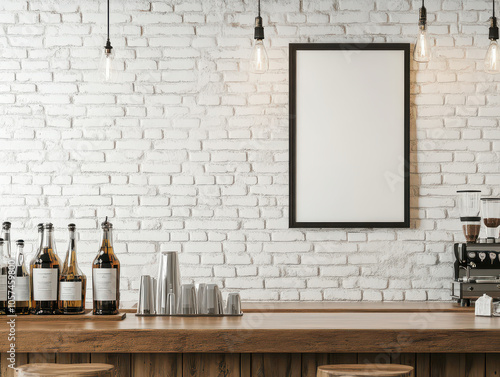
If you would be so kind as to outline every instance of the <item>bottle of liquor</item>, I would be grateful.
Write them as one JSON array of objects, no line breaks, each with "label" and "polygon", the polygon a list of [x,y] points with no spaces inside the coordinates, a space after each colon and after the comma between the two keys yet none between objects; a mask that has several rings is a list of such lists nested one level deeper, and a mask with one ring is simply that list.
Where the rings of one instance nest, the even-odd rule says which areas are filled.
[{"label": "bottle of liquor", "polygon": [[29,292],[30,280],[28,270],[25,265],[24,246],[24,241],[19,239],[16,243],[17,247],[16,266],[16,271],[15,282],[13,290],[15,303],[14,310],[16,314],[29,314],[30,310],[30,290]]},{"label": "bottle of liquor", "polygon": [[55,244],[53,233],[53,226],[50,222],[44,225],[43,241],[41,248],[31,263],[30,268],[30,283],[32,295],[31,302],[31,310],[33,314],[56,314],[58,310],[58,294],[60,271],[60,262],[56,253]]},{"label": "bottle of liquor", "polygon": [[5,242],[3,238],[0,238],[0,315],[4,315],[7,314],[8,301],[7,299],[8,287],[7,283],[8,275],[8,257],[6,253],[6,249],[4,247]]},{"label": "bottle of liquor", "polygon": [[10,235],[11,223],[9,222],[5,222],[2,224],[3,234],[2,238],[3,237],[6,250],[6,254],[8,258],[12,258],[11,247],[11,239]]},{"label": "bottle of liquor", "polygon": [[119,303],[120,264],[113,250],[112,241],[112,224],[108,222],[106,216],[106,220],[101,224],[103,235],[100,249],[93,263],[93,315],[110,315],[118,313]]},{"label": "bottle of liquor", "polygon": [[59,309],[64,314],[80,314],[85,312],[86,277],[79,268],[77,262],[75,232],[76,228],[75,224],[68,224],[69,236],[69,243],[67,252],[60,279],[59,298]]}]

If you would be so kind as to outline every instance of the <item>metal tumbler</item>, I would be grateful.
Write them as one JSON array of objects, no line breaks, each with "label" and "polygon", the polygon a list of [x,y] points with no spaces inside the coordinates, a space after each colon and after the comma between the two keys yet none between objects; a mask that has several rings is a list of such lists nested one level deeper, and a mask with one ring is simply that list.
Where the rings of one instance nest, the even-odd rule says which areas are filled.
[{"label": "metal tumbler", "polygon": [[152,282],[151,286],[152,306],[153,313],[156,314],[157,312],[157,297],[156,299],[157,291],[157,279],[155,278],[151,278],[151,282]]},{"label": "metal tumbler", "polygon": [[241,314],[241,301],[240,294],[238,293],[229,293],[227,299],[226,314],[231,315],[237,315]]},{"label": "metal tumbler", "polygon": [[176,301],[176,297],[174,293],[169,293],[167,296],[167,313],[165,314],[173,315],[177,314]]},{"label": "metal tumbler", "polygon": [[206,306],[207,314],[212,315],[218,315],[223,314],[223,309],[222,298],[221,293],[217,284],[207,284],[206,289],[207,293],[206,294]]},{"label": "metal tumbler", "polygon": [[197,306],[196,293],[196,289],[194,284],[185,284],[181,285],[179,302],[177,314],[186,315],[193,315],[197,314]]},{"label": "metal tumbler", "polygon": [[[156,294],[157,310],[157,314],[171,314],[168,307],[167,296],[170,292],[174,294],[175,299],[179,299],[180,287],[180,277],[179,262],[177,252],[173,251],[169,252],[162,252],[160,261],[157,285],[157,296]],[[174,306],[177,307],[177,301]]]},{"label": "metal tumbler", "polygon": [[206,301],[206,285],[205,283],[201,283],[197,285],[197,298],[198,310],[198,314],[207,314]]},{"label": "metal tumbler", "polygon": [[153,285],[154,287],[153,279],[148,275],[142,275],[141,278],[139,297],[137,312],[139,314],[155,314],[154,305],[154,298]]}]

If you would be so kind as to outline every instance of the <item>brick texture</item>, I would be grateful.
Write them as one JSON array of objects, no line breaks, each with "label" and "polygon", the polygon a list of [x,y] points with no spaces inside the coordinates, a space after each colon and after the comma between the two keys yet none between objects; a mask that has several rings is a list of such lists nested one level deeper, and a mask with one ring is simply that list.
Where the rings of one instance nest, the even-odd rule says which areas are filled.
[{"label": "brick texture", "polygon": [[183,281],[218,282],[225,292],[240,291],[244,300],[449,300],[452,271],[452,241],[463,241],[453,196],[456,189],[481,188],[484,195],[499,195],[500,172],[499,155],[500,77],[483,73],[483,60],[488,44],[489,1],[472,0],[437,0],[427,3],[434,57],[430,64],[412,64],[412,122],[411,229],[288,230],[288,105],[288,42],[413,42],[416,34],[419,0],[264,0],[262,6],[271,70],[263,75],[250,74],[248,60],[251,50],[256,1],[229,0],[111,1],[111,39],[116,51],[119,82],[105,85],[97,80],[96,69],[105,39],[106,1],[42,0],[1,0],[0,7],[0,218],[13,223],[13,239],[25,238],[30,256],[34,248],[37,222],[51,220],[55,225],[60,257],[64,258],[67,223],[75,221],[79,230],[80,265],[90,277],[90,264],[98,249],[100,220],[107,215],[115,225],[115,248],[122,263],[122,302],[126,307],[135,303],[140,274],[155,274],[159,251],[178,250],[181,256]]}]

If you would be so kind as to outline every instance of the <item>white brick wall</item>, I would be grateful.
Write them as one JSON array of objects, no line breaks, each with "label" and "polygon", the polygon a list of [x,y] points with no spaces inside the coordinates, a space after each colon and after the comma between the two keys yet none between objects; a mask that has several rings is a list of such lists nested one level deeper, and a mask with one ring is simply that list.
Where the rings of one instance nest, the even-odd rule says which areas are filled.
[{"label": "white brick wall", "polygon": [[483,74],[491,1],[482,0],[435,0],[427,2],[431,35],[435,44],[433,61],[427,65],[412,64],[412,230],[288,230],[287,184],[288,138],[288,42],[413,42],[417,29],[419,0],[262,0],[271,71],[260,76],[248,73],[256,1],[226,0],[112,1],[111,32],[121,73],[119,83],[107,85],[96,82],[96,69],[105,37],[105,1],[47,0],[1,0],[0,5],[0,219],[13,222],[13,237],[29,240],[27,249],[33,249],[36,223],[49,220],[56,224],[59,254],[64,257],[67,222],[75,221],[80,231],[80,264],[90,276],[90,263],[98,250],[98,223],[108,214],[115,226],[116,249],[122,264],[122,295],[125,306],[135,302],[140,274],[154,274],[160,250],[181,250],[183,280],[216,281],[227,291],[240,290],[245,300],[448,300],[452,269],[451,243],[462,239],[455,207],[454,190],[467,187],[482,188],[484,195],[499,195],[500,172],[499,155],[500,78]]}]

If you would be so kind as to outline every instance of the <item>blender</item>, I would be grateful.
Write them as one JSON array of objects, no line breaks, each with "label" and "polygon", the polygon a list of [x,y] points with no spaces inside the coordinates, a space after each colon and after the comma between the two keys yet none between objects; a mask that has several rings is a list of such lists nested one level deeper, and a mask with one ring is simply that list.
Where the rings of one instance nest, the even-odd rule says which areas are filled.
[{"label": "blender", "polygon": [[476,243],[479,235],[481,222],[480,211],[480,190],[461,190],[457,191],[460,217],[465,238],[467,243]]},{"label": "blender", "polygon": [[484,224],[487,228],[487,243],[495,243],[498,233],[497,229],[500,224],[500,198],[481,198],[482,215]]}]

